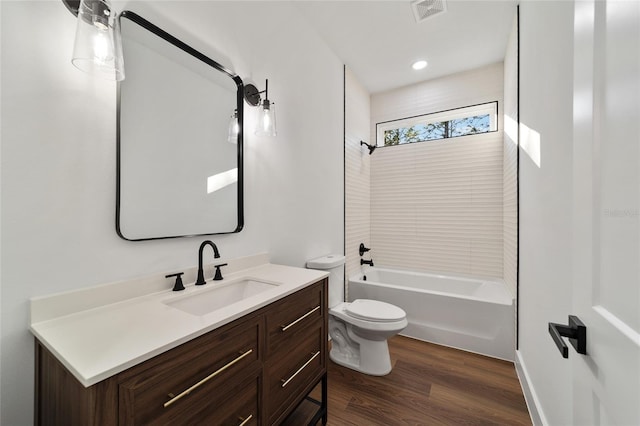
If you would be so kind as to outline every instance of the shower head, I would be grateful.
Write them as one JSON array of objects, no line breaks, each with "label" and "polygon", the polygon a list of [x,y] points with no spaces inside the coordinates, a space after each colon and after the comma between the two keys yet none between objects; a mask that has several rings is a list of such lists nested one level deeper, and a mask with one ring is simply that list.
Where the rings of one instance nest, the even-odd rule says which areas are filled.
[{"label": "shower head", "polygon": [[369,155],[371,155],[373,153],[377,146],[375,145],[371,145],[363,141],[360,141],[360,145],[365,145],[369,150]]}]

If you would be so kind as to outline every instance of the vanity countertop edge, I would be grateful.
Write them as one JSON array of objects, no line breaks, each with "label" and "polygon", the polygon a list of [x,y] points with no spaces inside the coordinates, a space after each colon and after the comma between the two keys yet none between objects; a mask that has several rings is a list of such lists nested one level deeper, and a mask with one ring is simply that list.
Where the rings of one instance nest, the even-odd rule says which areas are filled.
[{"label": "vanity countertop edge", "polygon": [[[264,263],[224,275],[224,280],[218,282],[208,279],[206,286],[194,286],[193,282],[185,283],[186,291],[172,292],[169,284],[165,290],[78,311],[36,322],[31,322],[29,330],[74,376],[83,386],[88,387],[244,316],[329,276],[328,272],[268,263]],[[262,280],[279,283],[276,287],[201,316],[193,315],[165,304],[167,300],[213,289],[216,285],[220,285],[241,278]],[[47,299],[37,298],[38,309],[47,309]],[[51,303],[59,303],[60,295],[54,295]],[[95,288],[104,293],[104,285]],[[79,291],[87,293],[87,288]]]}]

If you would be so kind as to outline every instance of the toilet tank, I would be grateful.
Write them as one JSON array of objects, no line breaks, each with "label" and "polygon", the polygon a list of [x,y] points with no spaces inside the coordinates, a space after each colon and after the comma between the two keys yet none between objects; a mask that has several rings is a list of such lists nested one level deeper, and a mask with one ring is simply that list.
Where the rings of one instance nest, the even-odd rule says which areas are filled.
[{"label": "toilet tank", "polygon": [[344,301],[344,270],[345,256],[335,254],[331,254],[307,261],[306,267],[310,269],[325,270],[330,273],[328,285],[329,291],[328,299],[329,307],[333,307]]}]

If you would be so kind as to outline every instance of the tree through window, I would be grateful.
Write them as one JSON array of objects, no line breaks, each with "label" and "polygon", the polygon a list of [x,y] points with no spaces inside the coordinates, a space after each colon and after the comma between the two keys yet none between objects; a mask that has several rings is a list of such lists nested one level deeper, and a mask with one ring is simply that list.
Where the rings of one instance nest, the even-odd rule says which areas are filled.
[{"label": "tree through window", "polygon": [[497,101],[492,103],[484,104],[414,117],[382,123],[378,123],[378,146],[388,146],[442,139],[485,133],[495,131],[497,127]]}]

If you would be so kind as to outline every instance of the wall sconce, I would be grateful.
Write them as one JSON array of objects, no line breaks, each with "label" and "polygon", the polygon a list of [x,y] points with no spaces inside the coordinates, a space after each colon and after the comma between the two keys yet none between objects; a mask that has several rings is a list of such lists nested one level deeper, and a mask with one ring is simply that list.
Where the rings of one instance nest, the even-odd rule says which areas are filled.
[{"label": "wall sconce", "polygon": [[110,80],[121,81],[125,76],[120,34],[116,14],[111,8],[109,0],[84,0],[78,1],[62,0],[69,10],[77,16],[77,27],[72,60],[72,64],[82,71]]},{"label": "wall sconce", "polygon": [[228,137],[228,142],[233,144],[237,144],[239,132],[238,112],[236,108],[231,116],[231,119],[229,124]]},{"label": "wall sconce", "polygon": [[[268,78],[265,83],[265,91],[260,91],[252,84],[246,85],[244,91],[244,98],[247,103],[252,106],[260,106],[260,116],[256,127],[255,134],[263,136],[277,136],[276,123],[275,108],[272,102],[268,98]],[[260,94],[265,92],[265,97],[262,101]]]}]

